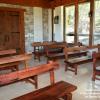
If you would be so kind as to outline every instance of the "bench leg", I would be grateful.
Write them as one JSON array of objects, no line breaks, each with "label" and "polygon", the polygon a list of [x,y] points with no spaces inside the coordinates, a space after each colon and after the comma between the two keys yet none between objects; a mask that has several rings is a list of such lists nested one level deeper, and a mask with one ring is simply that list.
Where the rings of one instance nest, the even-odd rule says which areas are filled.
[{"label": "bench leg", "polygon": [[18,65],[16,65],[15,68],[17,71],[19,70]]},{"label": "bench leg", "polygon": [[[66,64],[65,67],[65,71],[69,70],[76,73],[74,74],[77,75],[77,64],[71,65]],[[70,67],[70,68],[69,69],[69,67]]]},{"label": "bench leg", "polygon": [[55,83],[55,82],[54,79],[55,81],[54,76],[54,70],[51,70],[50,73],[50,79],[51,85]]},{"label": "bench leg", "polygon": [[35,85],[36,90],[38,87],[38,79],[37,75],[35,76],[31,76],[33,77],[28,78],[28,81],[34,85]]},{"label": "bench leg", "polygon": [[72,100],[72,93],[70,93],[62,97],[64,100]]},{"label": "bench leg", "polygon": [[92,81],[95,81],[95,75],[96,77],[95,73],[96,72],[93,72]]},{"label": "bench leg", "polygon": [[17,71],[19,70],[18,65],[13,65],[15,66],[12,66],[11,70],[12,72]]},{"label": "bench leg", "polygon": [[65,71],[69,70],[68,69],[68,65],[65,65]]},{"label": "bench leg", "polygon": [[40,63],[40,55],[38,54],[34,54],[34,59],[38,59]]},{"label": "bench leg", "polygon": [[37,76],[38,75],[34,76],[35,86],[36,90],[38,87],[38,77]]},{"label": "bench leg", "polygon": [[75,71],[75,75],[77,75],[77,65],[74,65]]}]

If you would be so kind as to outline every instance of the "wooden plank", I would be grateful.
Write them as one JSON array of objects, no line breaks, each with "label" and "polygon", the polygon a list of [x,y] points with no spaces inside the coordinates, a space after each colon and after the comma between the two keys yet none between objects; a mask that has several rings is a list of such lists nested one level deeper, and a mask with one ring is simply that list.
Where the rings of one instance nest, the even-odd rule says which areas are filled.
[{"label": "wooden plank", "polygon": [[70,48],[65,47],[67,50],[67,52],[79,51],[83,50],[87,50],[91,49],[100,48],[100,46],[99,45],[95,45],[93,46],[85,46],[77,47],[79,46],[72,47],[68,47]]},{"label": "wooden plank", "polygon": [[0,56],[7,55],[9,55],[16,54],[16,50],[14,49],[10,49],[8,50],[4,50],[0,51]]},{"label": "wooden plank", "polygon": [[46,0],[23,0],[25,1],[21,0],[13,0],[15,1],[11,0],[0,0],[0,3],[12,4],[17,5],[30,6],[35,7],[33,6],[37,7],[50,8],[49,2]]},{"label": "wooden plank", "polygon": [[52,45],[58,43],[56,42],[34,42],[31,44],[34,48],[34,46],[38,46],[36,47],[41,46],[47,46]]},{"label": "wooden plank", "polygon": [[[75,0],[0,0],[0,3],[12,4],[17,5],[29,6],[36,7],[51,8],[52,8],[64,5],[71,5],[75,4]],[[79,2],[88,2],[88,0],[79,0]]]},{"label": "wooden plank", "polygon": [[9,7],[0,7],[0,11],[10,11],[11,12],[15,11],[20,12],[24,12],[26,10],[22,8],[13,8],[13,9]]},{"label": "wooden plank", "polygon": [[0,65],[10,63],[22,61],[29,60],[30,59],[32,55],[28,54],[20,54],[22,55],[17,55],[13,56],[0,58]]}]

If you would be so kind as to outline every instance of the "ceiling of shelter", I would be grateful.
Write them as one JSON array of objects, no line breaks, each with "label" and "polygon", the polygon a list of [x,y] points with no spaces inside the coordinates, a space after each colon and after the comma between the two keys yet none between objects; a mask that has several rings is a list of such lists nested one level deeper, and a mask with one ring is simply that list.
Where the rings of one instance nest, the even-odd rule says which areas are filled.
[{"label": "ceiling of shelter", "polygon": [[[57,7],[58,6],[70,4],[76,2],[74,1],[79,1],[77,0],[0,0],[0,3],[15,4],[14,5],[18,4],[17,5],[31,6],[36,7],[50,8]],[[87,1],[85,0],[78,0],[81,1]]]}]

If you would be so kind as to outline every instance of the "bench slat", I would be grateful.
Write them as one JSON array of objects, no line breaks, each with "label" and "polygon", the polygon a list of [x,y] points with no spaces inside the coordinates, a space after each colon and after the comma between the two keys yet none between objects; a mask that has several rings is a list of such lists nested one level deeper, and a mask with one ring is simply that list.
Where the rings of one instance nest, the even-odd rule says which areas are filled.
[{"label": "bench slat", "polygon": [[34,98],[38,97],[39,98],[40,98],[45,95],[47,95],[52,96],[58,98],[62,97],[68,94],[69,94],[77,89],[77,87],[69,83],[63,81],[59,81],[61,82],[58,82],[53,85],[48,86],[41,89],[37,90],[33,92],[31,92],[22,96],[18,97],[12,100],[36,100]]},{"label": "bench slat", "polygon": [[10,49],[8,50],[4,50],[0,51],[0,56],[7,55],[9,55],[16,54],[16,50],[14,49]]}]

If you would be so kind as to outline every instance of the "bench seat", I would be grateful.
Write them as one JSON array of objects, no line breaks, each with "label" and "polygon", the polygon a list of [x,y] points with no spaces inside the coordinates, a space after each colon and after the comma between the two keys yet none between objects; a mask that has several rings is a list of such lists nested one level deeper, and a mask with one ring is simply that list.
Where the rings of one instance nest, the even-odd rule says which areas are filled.
[{"label": "bench seat", "polygon": [[47,57],[48,60],[55,60],[60,59],[64,59],[65,55],[64,57],[64,53],[57,53],[53,54],[49,54]]},{"label": "bench seat", "polygon": [[64,61],[66,65],[66,70],[65,68],[66,71],[69,70],[76,73],[74,74],[77,75],[77,69],[78,65],[80,65],[86,63],[92,62],[92,58],[91,58],[87,56],[84,56],[80,57],[75,57],[71,59],[69,59]]},{"label": "bench seat", "polygon": [[[72,92],[76,90],[77,88],[77,87],[69,83],[63,81],[59,81],[61,82],[58,82],[54,84],[40,89],[33,92],[31,92],[22,96],[12,99],[15,100],[38,100],[36,98],[41,98],[45,95],[47,95],[57,98],[63,98],[65,100],[72,100]],[[48,96],[47,99],[45,100],[48,100]],[[42,99],[38,99],[40,100]]]}]

